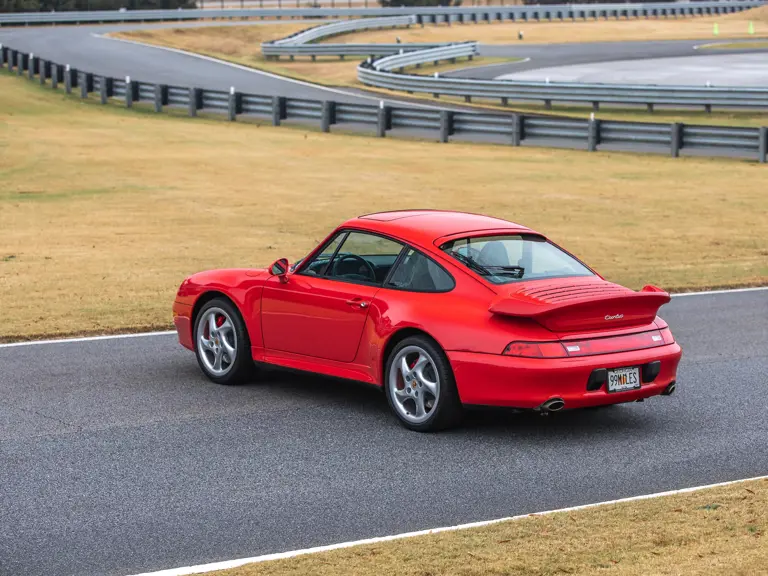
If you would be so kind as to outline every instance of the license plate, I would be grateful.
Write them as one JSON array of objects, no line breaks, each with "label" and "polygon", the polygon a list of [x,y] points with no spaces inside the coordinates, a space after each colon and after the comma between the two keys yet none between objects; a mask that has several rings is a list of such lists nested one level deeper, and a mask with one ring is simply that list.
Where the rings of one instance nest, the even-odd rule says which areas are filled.
[{"label": "license plate", "polygon": [[608,370],[608,392],[617,392],[637,389],[641,387],[640,379],[639,368],[635,367],[636,368],[621,368],[612,370]]}]

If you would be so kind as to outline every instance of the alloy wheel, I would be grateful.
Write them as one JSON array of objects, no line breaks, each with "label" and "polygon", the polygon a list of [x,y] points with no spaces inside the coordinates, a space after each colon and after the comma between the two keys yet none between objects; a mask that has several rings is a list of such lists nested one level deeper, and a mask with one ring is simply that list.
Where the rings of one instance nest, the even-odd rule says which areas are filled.
[{"label": "alloy wheel", "polygon": [[237,356],[237,335],[232,319],[226,311],[217,307],[206,309],[198,323],[196,338],[199,356],[206,370],[212,375],[218,377],[226,375],[234,366]]},{"label": "alloy wheel", "polygon": [[394,407],[403,419],[412,424],[419,424],[425,422],[436,410],[440,395],[440,380],[435,362],[429,353],[419,346],[411,345],[401,349],[393,359],[389,372],[389,386]]}]

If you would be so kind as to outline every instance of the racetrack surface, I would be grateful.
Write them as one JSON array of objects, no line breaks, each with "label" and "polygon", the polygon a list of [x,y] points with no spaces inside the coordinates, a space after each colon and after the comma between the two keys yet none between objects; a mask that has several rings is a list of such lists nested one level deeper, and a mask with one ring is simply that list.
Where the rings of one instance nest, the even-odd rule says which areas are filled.
[{"label": "racetrack surface", "polygon": [[[234,25],[276,24],[272,21],[217,22],[209,22],[45,27],[16,28],[0,30],[0,41],[14,48],[100,75],[116,77],[130,76],[140,81],[221,90],[228,90],[232,85],[239,91],[253,94],[286,96],[319,100],[332,100],[353,103],[369,103],[383,99],[387,102],[408,102],[407,96],[394,93],[389,97],[359,89],[343,88],[327,88],[221,62],[163,49],[102,37],[106,33],[122,30]],[[622,60],[693,56],[699,53],[694,48],[711,40],[684,41],[578,43],[543,45],[538,44],[480,45],[481,56],[529,58],[524,62],[478,67],[445,74],[447,75],[488,79],[500,76],[555,66],[568,66]],[[742,50],[729,50],[729,55],[762,51],[746,48]],[[430,104],[410,102],[409,106],[426,107]],[[470,39],[472,31],[469,27],[461,31]],[[317,20],[306,21],[308,27],[319,24]]]},{"label": "racetrack surface", "polygon": [[768,371],[768,290],[678,297],[662,310],[684,350],[676,395],[618,407],[542,416],[505,411],[473,410],[463,428],[430,436],[406,431],[391,417],[380,391],[363,385],[286,372],[267,371],[261,380],[242,387],[219,387],[202,378],[193,356],[168,335],[8,347],[0,347],[0,486],[0,575],[127,574],[254,555],[562,507],[766,474],[768,467],[766,375]]},{"label": "racetrack surface", "polygon": [[[488,79],[503,78],[516,79],[514,75],[520,74],[519,79],[524,80],[534,79],[543,81],[548,74],[544,70],[555,67],[563,68],[602,63],[637,60],[647,61],[647,66],[652,67],[657,59],[678,58],[694,66],[700,56],[712,55],[711,49],[703,52],[696,47],[711,41],[695,40],[670,40],[668,41],[640,41],[525,45],[523,42],[515,45],[480,45],[480,55],[491,57],[516,57],[529,59],[521,62],[469,68],[447,73],[443,75],[480,79]],[[742,54],[765,53],[767,49],[749,48],[749,41],[744,41],[744,48],[729,49],[728,54],[735,60]],[[611,70],[606,67],[606,74],[600,79],[590,77],[589,82],[619,82],[611,77]],[[552,76],[551,81],[560,80]]]}]

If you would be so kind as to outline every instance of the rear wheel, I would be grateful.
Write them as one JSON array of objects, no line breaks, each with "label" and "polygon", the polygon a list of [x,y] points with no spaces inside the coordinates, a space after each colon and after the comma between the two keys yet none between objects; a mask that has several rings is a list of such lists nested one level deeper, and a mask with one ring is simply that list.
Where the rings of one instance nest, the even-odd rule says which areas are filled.
[{"label": "rear wheel", "polygon": [[412,430],[425,432],[443,429],[457,424],[461,418],[461,406],[452,371],[445,354],[434,341],[424,336],[413,336],[404,339],[395,346],[388,358],[384,385],[390,407],[403,425]]},{"label": "rear wheel", "polygon": [[246,328],[238,311],[227,299],[216,298],[203,305],[195,320],[195,349],[198,362],[202,370],[209,379],[217,383],[229,385],[243,383],[252,374],[254,365],[250,353],[250,344]]}]

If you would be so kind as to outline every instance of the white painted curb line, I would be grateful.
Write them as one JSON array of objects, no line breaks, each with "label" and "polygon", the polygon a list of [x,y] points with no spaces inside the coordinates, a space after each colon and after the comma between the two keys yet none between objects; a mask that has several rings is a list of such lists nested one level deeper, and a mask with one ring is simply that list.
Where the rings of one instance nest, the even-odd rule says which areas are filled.
[{"label": "white painted curb line", "polygon": [[729,289],[705,291],[693,292],[679,293],[673,294],[670,296],[674,297],[697,296],[736,293],[760,291],[768,290],[768,287],[752,287],[750,288]]},{"label": "white painted curb line", "polygon": [[521,520],[530,517],[577,511],[600,506],[644,500],[726,486],[754,480],[768,479],[767,475],[740,480],[718,483],[626,498],[529,514],[425,530],[391,535],[291,551],[193,566],[175,568],[133,575],[134,576],[183,576],[239,567],[245,564],[290,558],[298,556],[370,544],[380,543],[400,539],[487,526],[503,522]]},{"label": "white painted curb line", "polygon": [[27,341],[17,342],[4,344],[0,344],[0,348],[40,345],[95,341],[117,339],[122,339],[139,338],[153,336],[157,336],[176,335],[176,330],[164,331],[136,333],[107,335],[84,337]]}]

